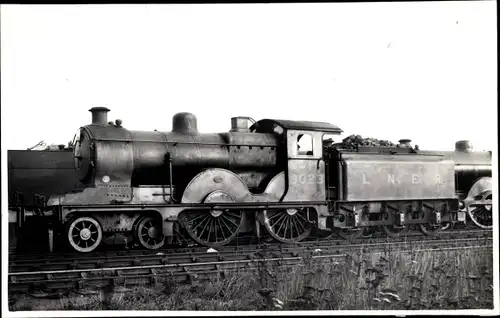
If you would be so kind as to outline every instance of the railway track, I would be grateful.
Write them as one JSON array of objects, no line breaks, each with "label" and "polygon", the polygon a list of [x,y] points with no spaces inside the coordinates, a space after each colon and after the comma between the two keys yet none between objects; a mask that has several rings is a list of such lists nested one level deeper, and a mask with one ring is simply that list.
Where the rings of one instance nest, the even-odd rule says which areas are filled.
[{"label": "railway track", "polygon": [[[107,249],[104,247],[93,252],[84,254],[76,252],[50,253],[44,252],[17,252],[14,250],[9,250],[9,262],[23,261],[35,264],[42,259],[45,261],[64,258],[85,259],[89,257],[100,257],[104,258],[125,256],[132,257],[161,253],[167,254],[192,253],[206,252],[208,247],[189,242],[183,246],[172,246],[153,251],[140,248],[133,248],[123,249],[123,246]],[[325,235],[321,238],[309,238],[295,245],[284,245],[275,241],[270,237],[265,237],[259,240],[255,237],[245,237],[239,238],[232,243],[216,249],[222,251],[234,251],[257,250],[261,244],[269,244],[275,246],[288,246],[291,248],[298,246],[304,246],[322,244],[346,244],[346,239],[339,237],[329,237]],[[474,227],[464,227],[462,228],[451,229],[434,237],[434,239],[452,239],[463,237],[482,237],[493,232],[490,230],[479,229]],[[361,237],[351,243],[375,243],[395,240],[382,232],[377,232],[368,237]],[[409,240],[418,238],[427,239],[433,239],[432,237],[427,237],[418,230],[414,230],[409,232],[400,238]]]},{"label": "railway track", "polygon": [[80,292],[104,287],[150,283],[154,284],[169,281],[181,282],[208,278],[225,274],[232,271],[245,270],[254,270],[264,263],[273,266],[296,266],[304,257],[342,263],[348,254],[357,253],[385,253],[389,251],[410,252],[421,250],[435,250],[492,247],[492,231],[475,230],[473,234],[469,231],[452,231],[440,237],[412,236],[389,242],[382,238],[374,238],[367,242],[350,244],[343,240],[337,240],[306,242],[298,246],[264,245],[256,248],[249,246],[244,249],[229,248],[211,253],[206,250],[192,250],[187,252],[167,253],[160,251],[145,253],[119,253],[111,255],[96,255],[72,258],[67,255],[61,258],[34,259],[26,255],[11,258],[9,266],[9,292],[14,293],[20,292],[45,296],[70,290]]},{"label": "railway track", "polygon": [[[212,257],[212,254],[207,252],[207,247],[191,247],[193,248],[169,249],[163,249],[154,251],[144,250],[119,251],[104,253],[100,252],[85,254],[72,253],[66,254],[10,254],[9,259],[9,271],[30,271],[99,268],[106,266],[125,266],[154,265],[167,260],[174,263],[182,263],[202,261],[208,257]],[[385,237],[374,237],[352,244],[342,239],[330,239],[304,242],[298,245],[269,244],[234,246],[227,246],[216,251],[219,259],[222,260],[228,256],[234,257],[254,254],[262,250],[262,245],[279,254],[293,253],[310,248],[317,248],[337,253],[342,249],[364,245],[373,246],[377,244],[388,243],[388,244],[406,242],[433,241],[437,244],[446,240],[456,240],[476,238],[491,237],[492,232],[488,230],[455,230],[437,237],[429,237],[416,233],[390,241]]]}]

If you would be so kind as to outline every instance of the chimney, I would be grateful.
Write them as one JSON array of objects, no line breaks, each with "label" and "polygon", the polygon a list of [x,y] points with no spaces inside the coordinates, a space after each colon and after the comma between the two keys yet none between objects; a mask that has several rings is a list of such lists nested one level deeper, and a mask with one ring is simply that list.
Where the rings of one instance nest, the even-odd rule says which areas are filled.
[{"label": "chimney", "polygon": [[107,114],[110,110],[108,108],[104,107],[94,107],[89,110],[92,114],[92,124],[102,125],[106,125],[108,121],[107,118]]}]

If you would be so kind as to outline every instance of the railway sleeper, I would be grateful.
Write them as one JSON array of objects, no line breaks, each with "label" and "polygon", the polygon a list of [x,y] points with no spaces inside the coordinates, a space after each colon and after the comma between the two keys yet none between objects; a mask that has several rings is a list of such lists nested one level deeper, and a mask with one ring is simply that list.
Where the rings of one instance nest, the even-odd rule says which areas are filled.
[{"label": "railway sleeper", "polygon": [[84,280],[78,280],[76,283],[75,289],[76,288],[77,290],[81,290],[85,289],[86,283],[86,281]]},{"label": "railway sleeper", "polygon": [[187,283],[192,284],[194,284],[198,282],[199,281],[199,277],[198,274],[194,273],[191,273],[187,274]]},{"label": "railway sleeper", "polygon": [[125,284],[126,280],[126,278],[124,277],[116,277],[111,279],[111,286],[114,287],[120,287],[120,286]]}]

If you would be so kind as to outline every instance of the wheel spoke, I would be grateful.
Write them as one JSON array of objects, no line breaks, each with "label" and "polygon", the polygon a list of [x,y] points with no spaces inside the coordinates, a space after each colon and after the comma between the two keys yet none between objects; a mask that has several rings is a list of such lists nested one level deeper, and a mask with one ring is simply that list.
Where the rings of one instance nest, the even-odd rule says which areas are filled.
[{"label": "wheel spoke", "polygon": [[235,213],[230,211],[226,211],[225,214],[229,216],[231,216],[238,219],[240,218],[240,215],[236,214]]},{"label": "wheel spoke", "polygon": [[206,216],[205,217],[205,218],[193,228],[193,231],[195,231],[200,225],[206,221],[208,222],[209,221],[209,217],[211,216],[208,215]]},{"label": "wheel spoke", "polygon": [[303,225],[306,224],[307,226],[308,222],[304,221],[307,223],[300,222],[300,220],[297,220],[297,223],[301,226],[303,231],[307,230],[305,229],[307,228]]},{"label": "wheel spoke", "polygon": [[278,216],[282,215],[282,213],[275,213],[274,215],[268,218],[269,221],[277,217]]},{"label": "wheel spoke", "polygon": [[[292,220],[293,216],[288,215],[285,226],[284,235],[285,239],[286,237],[286,233],[289,232],[290,232],[290,238],[293,238],[293,233],[291,232]],[[287,230],[291,229],[290,230],[290,231]]]},{"label": "wheel spoke", "polygon": [[232,224],[236,227],[240,226],[234,222],[229,218],[223,214],[219,217],[221,217],[225,219],[232,223]]},{"label": "wheel spoke", "polygon": [[216,242],[220,240],[217,239],[217,232],[219,228],[218,228],[216,224],[219,219],[218,217],[217,219],[218,220],[213,220],[215,221],[213,223],[214,227],[214,231],[215,239]]},{"label": "wheel spoke", "polygon": [[292,220],[294,224],[297,231],[298,236],[300,232],[298,225],[296,224],[299,224],[302,228],[302,230],[306,230],[305,229],[298,219],[299,218],[293,218],[293,220]]},{"label": "wheel spoke", "polygon": [[[203,211],[203,219],[195,224],[189,226],[190,222],[185,222],[185,228],[188,233],[194,240],[203,245],[210,246],[218,246],[227,244],[236,237],[243,222],[243,212],[227,211],[219,211]],[[183,218],[187,219],[191,217],[190,215],[191,211],[189,212],[185,212]],[[195,218],[200,219],[198,212]]]},{"label": "wheel spoke", "polygon": [[191,223],[205,216],[207,215],[205,215],[200,213],[200,214],[197,215],[191,218],[187,221],[187,223]]},{"label": "wheel spoke", "polygon": [[70,221],[67,225],[67,237],[69,245],[75,250],[79,252],[91,252],[100,245],[102,238],[102,233],[101,228],[98,222],[92,217],[77,217]]},{"label": "wheel spoke", "polygon": [[208,220],[206,224],[203,228],[200,234],[200,238],[203,237],[203,233],[204,233],[206,228],[211,221],[210,216],[207,217]]},{"label": "wheel spoke", "polygon": [[304,211],[300,210],[299,211],[292,209],[288,210],[273,210],[264,212],[263,217],[264,217],[263,224],[271,236],[280,242],[289,243],[296,243],[302,240],[308,236],[312,229],[312,225],[303,217]]},{"label": "wheel spoke", "polygon": [[478,206],[470,206],[468,207],[469,213],[469,215],[472,220],[476,225],[477,226],[483,228],[491,228],[492,226],[492,211],[489,211],[486,207],[481,205],[476,205]]},{"label": "wheel spoke", "polygon": [[161,225],[157,222],[161,222],[160,221],[151,216],[146,216],[138,219],[138,224],[135,229],[135,237],[143,247],[148,249],[153,250],[160,248],[163,244],[165,240],[162,230]]},{"label": "wheel spoke", "polygon": [[213,233],[212,228],[213,228],[214,218],[210,218],[210,223],[209,223],[210,225],[208,231],[208,240],[211,241],[211,237]]},{"label": "wheel spoke", "polygon": [[[282,227],[284,223],[285,222],[281,222],[281,224],[276,232],[278,234],[279,234]],[[286,218],[286,215],[284,215],[284,218]]]},{"label": "wheel spoke", "polygon": [[305,221],[303,222],[309,223],[308,219],[300,214],[301,213],[297,213],[295,214],[299,216],[297,217],[299,217],[303,220]]},{"label": "wheel spoke", "polygon": [[280,217],[277,221],[272,224],[269,222],[269,225],[272,227],[276,226],[275,225],[280,223],[287,215],[286,213],[276,213],[281,216]]},{"label": "wheel spoke", "polygon": [[[221,223],[224,223],[225,227],[229,232],[230,233],[231,233],[231,229],[230,225],[228,225],[224,219],[224,218],[221,217],[220,220]],[[236,227],[237,227],[237,225],[233,223]]]},{"label": "wheel spoke", "polygon": [[222,225],[221,219],[219,218],[218,217],[217,222],[219,226],[219,228],[223,237],[223,240],[226,240],[226,237],[224,233],[224,227]]},{"label": "wheel spoke", "polygon": [[281,233],[281,231],[282,229],[283,237],[286,238],[286,233],[287,225],[289,218],[288,214],[287,216],[286,214],[285,217],[282,222],[279,229],[278,229],[277,233]]}]

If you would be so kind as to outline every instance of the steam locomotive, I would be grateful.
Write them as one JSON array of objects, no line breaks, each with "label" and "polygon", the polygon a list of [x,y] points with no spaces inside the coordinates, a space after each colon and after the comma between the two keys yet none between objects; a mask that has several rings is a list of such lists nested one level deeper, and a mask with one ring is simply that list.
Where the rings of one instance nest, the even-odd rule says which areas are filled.
[{"label": "steam locomotive", "polygon": [[479,227],[492,228],[491,152],[473,152],[468,141],[458,141],[454,152],[423,151],[411,145],[409,140],[401,140],[399,145],[379,146],[334,144],[328,137],[341,135],[342,129],[329,123],[266,119],[255,121],[248,117],[232,117],[230,132],[206,134],[198,133],[196,117],[190,113],[179,113],[173,116],[172,132],[127,130],[120,120],[108,122],[107,115],[109,108],[95,107],[90,110],[93,122],[79,129],[73,141],[74,172],[71,189],[53,191],[40,209],[49,222],[49,227],[76,251],[91,252],[104,242],[110,244],[133,241],[148,249],[157,249],[173,239],[180,230],[202,245],[217,247],[230,243],[241,233],[253,233],[259,237],[264,230],[280,242],[293,244],[304,240],[315,230],[338,233],[347,239],[356,239],[368,229],[381,228],[390,236],[398,236],[407,232],[411,226],[416,226],[427,235],[434,235],[456,223],[465,223],[467,215]]}]

